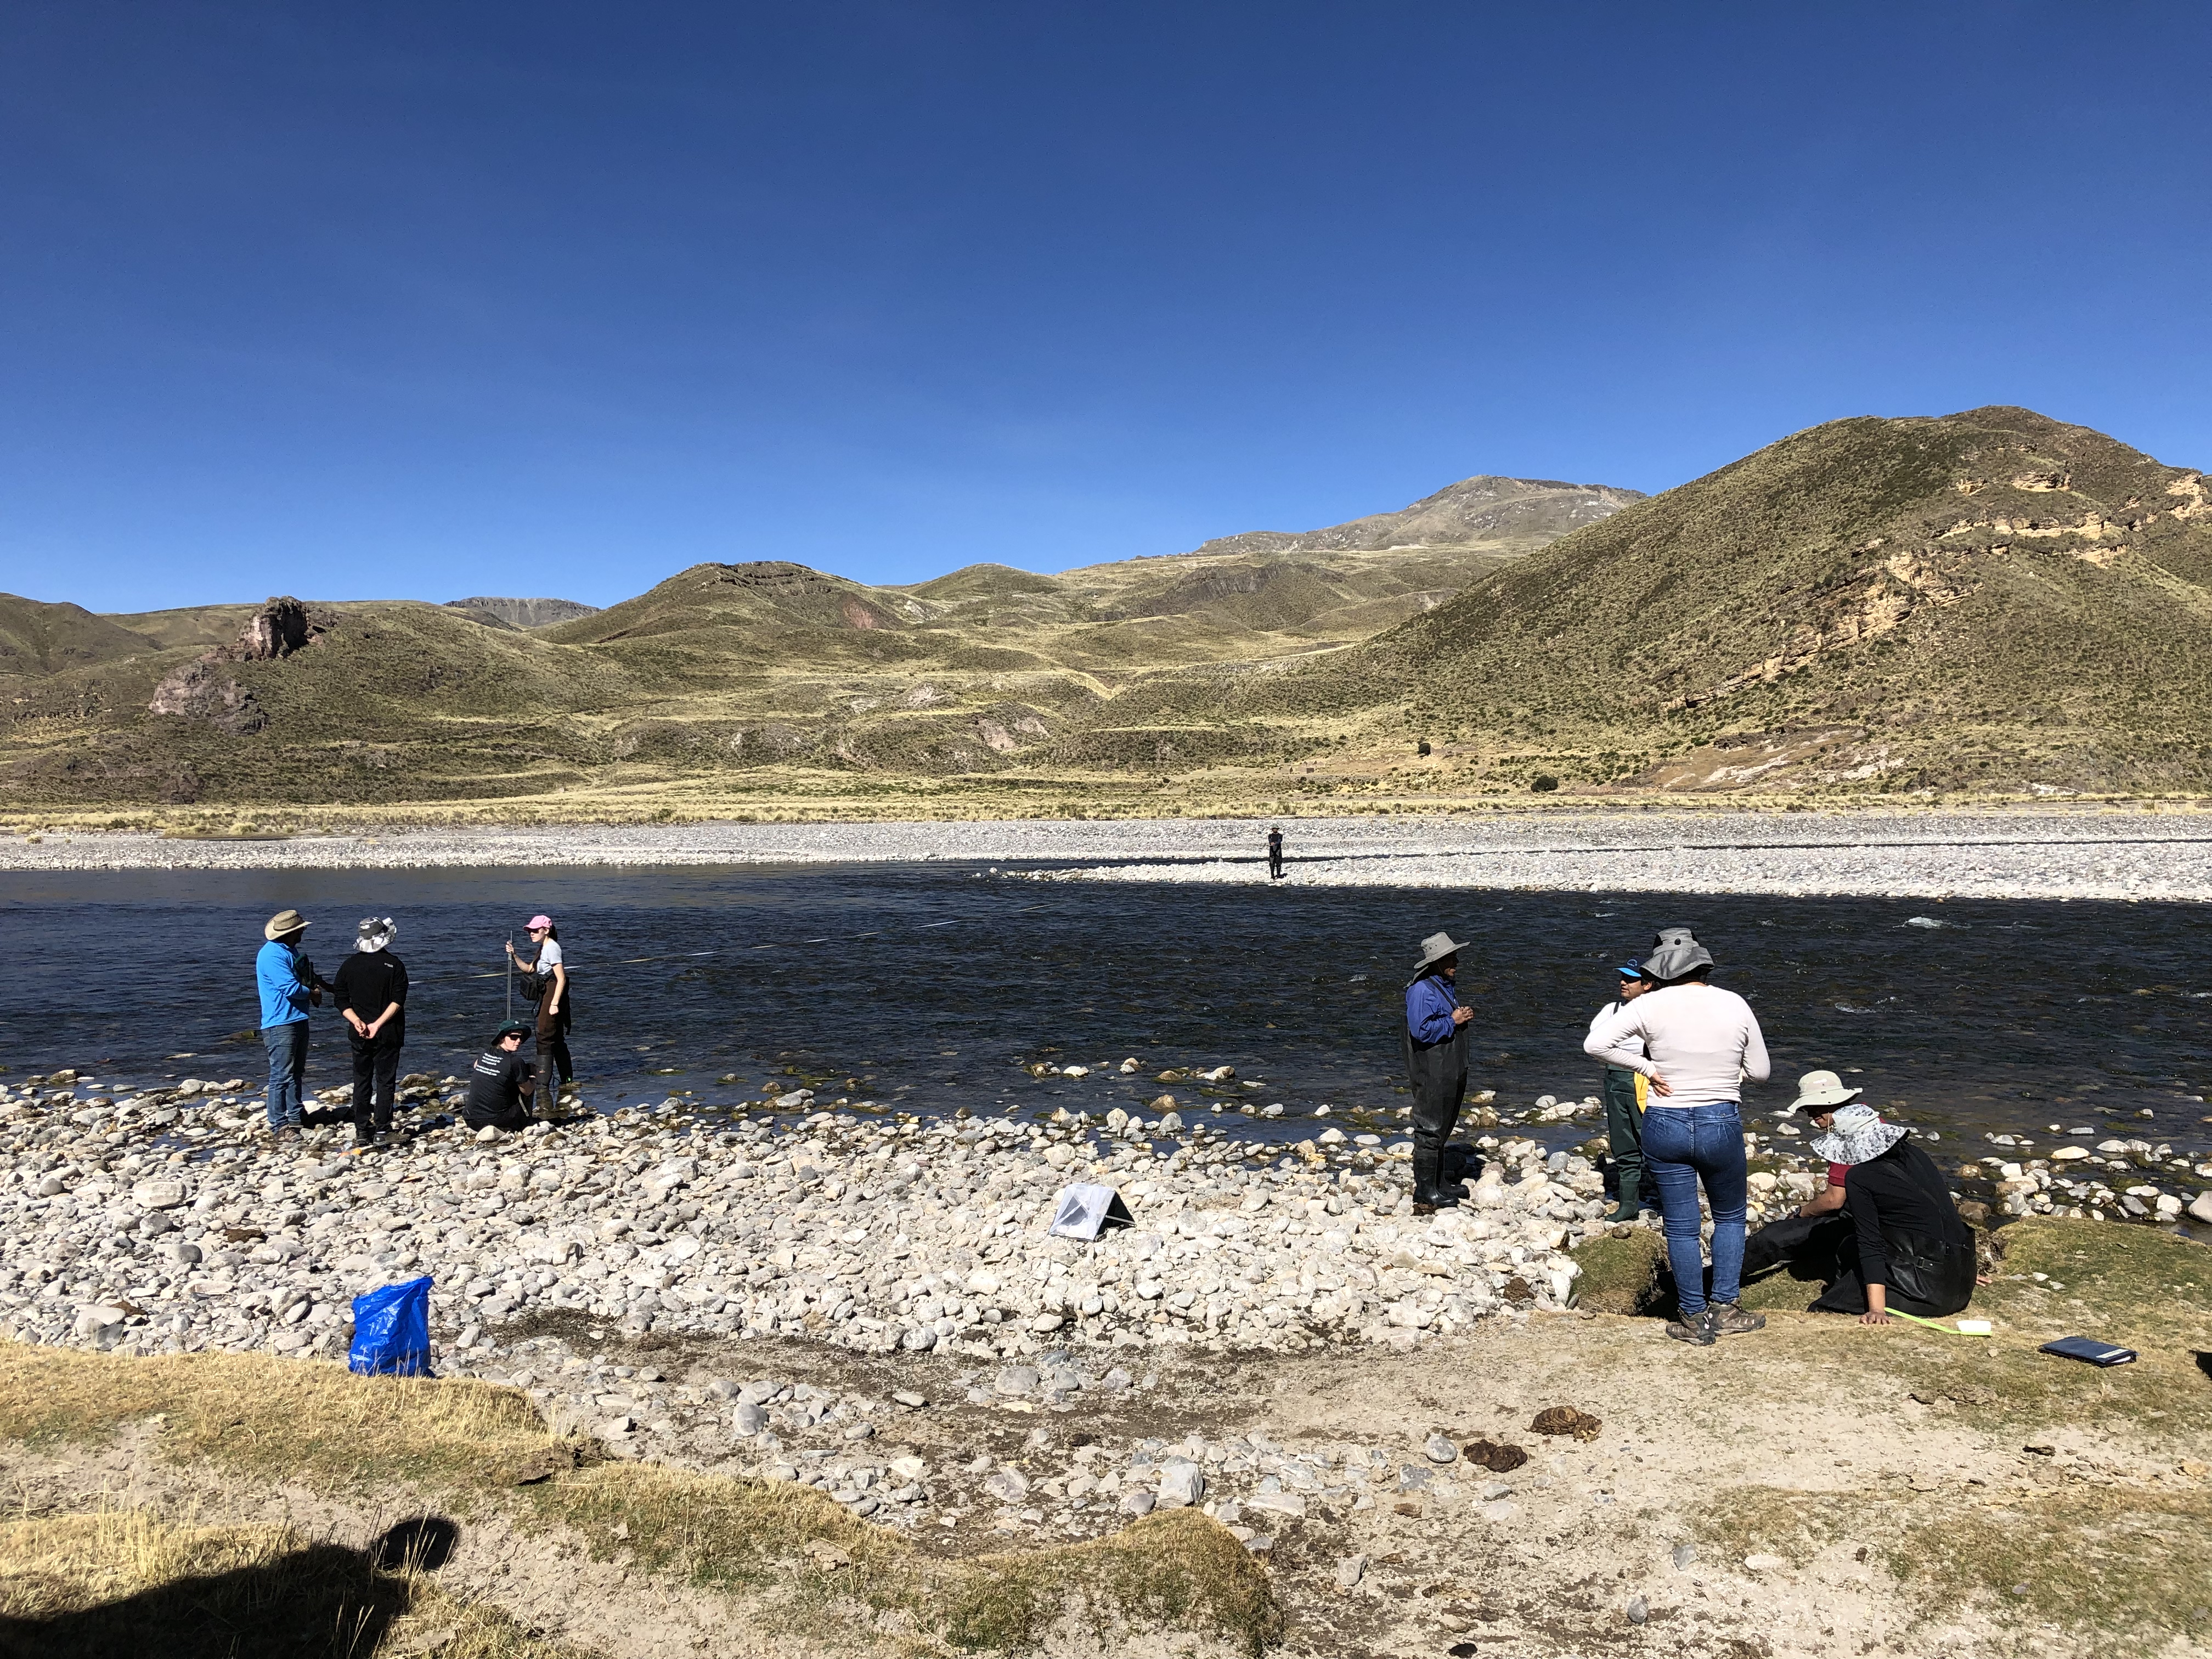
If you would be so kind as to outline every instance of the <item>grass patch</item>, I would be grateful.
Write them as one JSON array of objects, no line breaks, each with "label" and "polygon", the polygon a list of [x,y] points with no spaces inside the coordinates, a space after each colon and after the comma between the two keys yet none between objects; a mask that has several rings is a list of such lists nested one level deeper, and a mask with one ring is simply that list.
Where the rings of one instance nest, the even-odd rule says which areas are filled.
[{"label": "grass patch", "polygon": [[160,1416],[161,1451],[177,1461],[201,1462],[243,1475],[308,1481],[329,1491],[390,1483],[448,1494],[500,1486],[574,1462],[587,1449],[580,1442],[557,1440],[526,1395],[474,1381],[356,1377],[335,1364],[279,1360],[263,1355],[217,1353],[143,1358],[5,1342],[0,1345],[0,1437],[33,1444],[104,1439],[125,1424]]},{"label": "grass patch", "polygon": [[1226,1529],[1190,1510],[1147,1517],[1107,1538],[1041,1550],[943,1563],[921,1556],[901,1536],[862,1522],[807,1486],[699,1476],[652,1465],[608,1463],[532,1489],[538,1512],[580,1532],[601,1557],[628,1550],[647,1570],[706,1589],[764,1596],[767,1620],[794,1632],[845,1626],[857,1608],[900,1631],[921,1631],[957,1650],[1022,1651],[1041,1644],[1049,1629],[1069,1619],[1108,1643],[1132,1630],[1197,1629],[1255,1656],[1281,1633],[1283,1617],[1265,1572]]},{"label": "grass patch", "polygon": [[27,1519],[0,1525],[0,1654],[53,1659],[111,1659],[118,1653],[143,1652],[173,1659],[289,1659],[307,1651],[362,1656],[434,1650],[445,1659],[580,1659],[581,1650],[537,1638],[495,1606],[461,1604],[405,1562],[387,1571],[368,1553],[307,1540],[285,1527],[181,1525],[147,1509],[132,1509]]},{"label": "grass patch", "polygon": [[1573,1255],[1582,1271],[1577,1281],[1577,1306],[1594,1311],[1626,1316],[1649,1315],[1673,1310],[1673,1295],[1662,1281],[1667,1259],[1663,1237],[1647,1228],[1627,1228],[1625,1237],[1605,1234],[1584,1243]]},{"label": "grass patch", "polygon": [[1939,1619],[1960,1603],[1974,1605],[2006,1621],[2059,1624],[2085,1638],[2092,1651],[2118,1651],[2162,1634],[2212,1635],[2212,1492],[2079,1487],[2007,1501],[1905,1492],[1819,1493],[1753,1486],[1723,1493],[1700,1516],[1703,1535],[1736,1556],[1771,1552],[1802,1565],[1826,1551],[1844,1549],[1880,1564],[1902,1587],[1901,1601]]},{"label": "grass patch", "polygon": [[[295,1482],[340,1494],[410,1491],[470,1512],[496,1507],[526,1527],[570,1531],[601,1558],[626,1554],[641,1571],[732,1596],[762,1623],[808,1638],[863,1630],[959,1650],[1024,1651],[1073,1626],[1096,1634],[1108,1648],[1126,1632],[1178,1629],[1253,1656],[1280,1633],[1283,1617],[1265,1571],[1227,1530],[1191,1510],[1147,1518],[1109,1538],[1038,1551],[946,1562],[926,1557],[896,1533],[867,1525],[809,1486],[696,1474],[653,1464],[598,1462],[586,1443],[554,1437],[526,1395],[474,1381],[356,1377],[333,1364],[229,1353],[140,1358],[0,1342],[0,1438],[33,1445],[104,1441],[130,1425],[159,1419],[159,1453],[260,1483]],[[349,1606],[390,1623],[399,1590],[361,1579],[362,1565],[346,1551],[300,1550],[267,1528],[163,1529],[155,1522],[77,1517],[117,1562],[137,1536],[143,1591],[113,1575],[106,1591],[25,1576],[24,1607],[76,1616],[172,1583],[217,1585],[222,1597],[294,1598],[319,1618]],[[485,1648],[489,1655],[553,1653],[553,1649]],[[21,1558],[39,1558],[26,1534]]]}]

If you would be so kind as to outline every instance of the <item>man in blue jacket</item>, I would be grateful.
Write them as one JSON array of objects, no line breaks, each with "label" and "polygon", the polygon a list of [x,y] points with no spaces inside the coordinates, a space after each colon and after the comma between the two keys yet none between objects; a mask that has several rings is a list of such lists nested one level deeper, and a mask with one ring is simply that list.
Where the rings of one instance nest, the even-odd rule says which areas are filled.
[{"label": "man in blue jacket", "polygon": [[1443,1152],[1454,1131],[1467,1086],[1467,1032],[1472,1010],[1460,1001],[1455,986],[1457,944],[1442,932],[1423,939],[1415,978],[1407,988],[1403,1048],[1413,1097],[1413,1213],[1432,1215],[1437,1208],[1457,1206],[1463,1191],[1456,1184],[1446,1188],[1442,1181]]},{"label": "man in blue jacket", "polygon": [[301,1133],[303,1117],[302,1080],[308,1045],[310,1006],[319,1002],[324,983],[299,945],[309,923],[295,909],[285,909],[271,918],[264,927],[265,942],[256,957],[256,975],[261,1006],[261,1029],[269,1062],[265,1115],[272,1134],[290,1139]]}]

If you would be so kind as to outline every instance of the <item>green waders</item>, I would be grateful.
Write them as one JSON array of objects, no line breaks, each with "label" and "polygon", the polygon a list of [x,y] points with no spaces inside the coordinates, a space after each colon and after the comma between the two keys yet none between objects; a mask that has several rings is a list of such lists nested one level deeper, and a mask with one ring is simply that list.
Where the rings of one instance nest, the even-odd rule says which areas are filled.
[{"label": "green waders", "polygon": [[1632,1217],[1641,1208],[1656,1208],[1656,1202],[1647,1202],[1643,1194],[1647,1180],[1641,1144],[1641,1115],[1637,1105],[1637,1073],[1626,1068],[1608,1066],[1604,1069],[1603,1099],[1610,1158],[1617,1173],[1618,1205]]}]

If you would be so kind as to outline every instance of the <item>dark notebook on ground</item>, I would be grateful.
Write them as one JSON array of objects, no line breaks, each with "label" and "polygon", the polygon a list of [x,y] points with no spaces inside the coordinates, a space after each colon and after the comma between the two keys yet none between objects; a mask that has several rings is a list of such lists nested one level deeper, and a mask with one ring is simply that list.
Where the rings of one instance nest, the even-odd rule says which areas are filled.
[{"label": "dark notebook on ground", "polygon": [[2135,1350],[2079,1337],[2068,1337],[2042,1345],[2039,1352],[2079,1359],[2102,1367],[2136,1362],[2139,1356]]}]

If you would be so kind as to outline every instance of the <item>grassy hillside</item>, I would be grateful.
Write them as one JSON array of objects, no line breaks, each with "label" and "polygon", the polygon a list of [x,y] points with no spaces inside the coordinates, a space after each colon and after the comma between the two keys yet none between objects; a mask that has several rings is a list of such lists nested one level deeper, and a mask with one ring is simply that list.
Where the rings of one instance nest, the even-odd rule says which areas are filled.
[{"label": "grassy hillside", "polygon": [[0,593],[0,676],[44,677],[143,653],[152,646],[149,639],[112,620],[98,616],[74,605],[46,603]]},{"label": "grassy hillside", "polygon": [[1560,789],[1829,796],[1927,791],[2010,795],[2212,792],[2212,501],[2203,477],[2022,409],[1983,409],[1947,417],[1842,420],[1796,435],[1662,495],[1493,478],[1470,479],[1403,511],[1315,532],[1254,532],[1181,555],[1043,575],[982,563],[908,587],[873,587],[785,562],[696,566],[618,605],[526,630],[488,611],[405,603],[324,607],[327,632],[282,661],[200,655],[236,631],[251,608],[112,619],[10,600],[0,620],[15,647],[9,724],[0,731],[0,799],[24,814],[139,806],[243,810],[485,802],[507,816],[1119,811],[1425,806]]},{"label": "grassy hillside", "polygon": [[15,600],[0,611],[20,687],[0,740],[0,783],[16,808],[371,806],[404,802],[532,802],[550,812],[621,811],[677,785],[730,801],[767,787],[904,804],[951,789],[1000,788],[1012,811],[1032,796],[1054,811],[1107,781],[1127,791],[1209,764],[1281,761],[1297,747],[1263,726],[1128,723],[1112,715],[1117,695],[1164,669],[1286,659],[1355,642],[1444,599],[1479,574],[1534,550],[1574,519],[1614,509],[1633,492],[1479,478],[1407,510],[1452,546],[1393,547],[1385,518],[1310,534],[1293,555],[1236,544],[1047,576],[982,564],[908,587],[873,587],[784,562],[697,565],[605,611],[541,599],[314,605],[323,632],[282,660],[240,660],[233,646],[259,607],[231,605],[113,618]]},{"label": "grassy hillside", "polygon": [[1543,774],[1575,784],[1729,789],[2203,790],[2212,779],[2212,513],[2200,475],[2161,465],[2096,432],[1998,407],[1939,418],[1845,420],[1813,428],[1567,537],[1371,642],[1297,672],[1161,678],[1137,697],[1157,717],[1218,721],[1259,718],[1352,726],[1375,750],[1431,744],[1427,769],[1462,787],[1520,787]]}]

